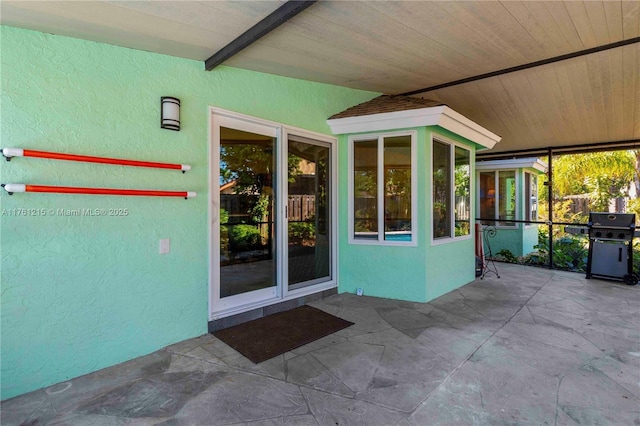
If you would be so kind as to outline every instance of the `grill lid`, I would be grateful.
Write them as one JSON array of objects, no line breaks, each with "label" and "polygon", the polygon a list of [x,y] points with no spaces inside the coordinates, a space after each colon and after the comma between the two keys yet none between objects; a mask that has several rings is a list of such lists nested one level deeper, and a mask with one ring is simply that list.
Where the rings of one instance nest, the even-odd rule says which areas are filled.
[{"label": "grill lid", "polygon": [[635,214],[629,213],[619,213],[597,212],[589,212],[589,227],[596,228],[635,228]]}]

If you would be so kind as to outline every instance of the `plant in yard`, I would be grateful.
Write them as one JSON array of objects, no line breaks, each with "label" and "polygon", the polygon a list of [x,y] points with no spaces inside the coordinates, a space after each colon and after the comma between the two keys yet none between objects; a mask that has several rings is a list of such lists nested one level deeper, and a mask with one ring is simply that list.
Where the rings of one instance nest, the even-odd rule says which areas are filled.
[{"label": "plant in yard", "polygon": [[581,238],[572,236],[565,236],[554,241],[553,251],[554,261],[554,265],[559,269],[584,272],[586,270],[586,266],[588,254],[588,250],[585,246],[585,240]]},{"label": "plant in yard", "polygon": [[[553,260],[555,268],[560,269],[581,272],[586,271],[586,267],[588,255],[588,240],[577,236],[566,235],[559,238],[554,238],[553,249]],[[524,256],[522,260],[523,264],[538,265],[549,265],[549,243],[548,230],[543,228],[539,228],[538,233],[539,236],[538,243],[535,247],[537,251]]]},{"label": "plant in yard", "polygon": [[247,251],[260,249],[262,245],[260,232],[255,225],[239,224],[235,225],[229,226],[229,244],[231,252],[236,253]]},{"label": "plant in yard", "polygon": [[470,224],[467,222],[463,222],[459,223],[455,223],[455,235],[456,237],[460,236],[469,235],[470,231]]},{"label": "plant in yard", "polygon": [[289,233],[290,239],[300,242],[306,240],[311,240],[315,238],[315,224],[312,220],[311,222],[307,221],[308,222],[293,222],[289,223]]},{"label": "plant in yard", "polygon": [[640,194],[639,197],[634,199],[630,200],[627,205],[627,212],[630,213],[634,213],[636,217],[636,226],[640,228]]},{"label": "plant in yard", "polygon": [[533,252],[526,255],[521,258],[521,263],[525,265],[539,266],[543,266],[548,264],[548,253],[543,253],[536,251],[538,252]]},{"label": "plant in yard", "polygon": [[500,260],[511,263],[518,263],[518,258],[512,254],[514,253],[507,249],[503,249],[499,251],[496,254],[497,259]]}]

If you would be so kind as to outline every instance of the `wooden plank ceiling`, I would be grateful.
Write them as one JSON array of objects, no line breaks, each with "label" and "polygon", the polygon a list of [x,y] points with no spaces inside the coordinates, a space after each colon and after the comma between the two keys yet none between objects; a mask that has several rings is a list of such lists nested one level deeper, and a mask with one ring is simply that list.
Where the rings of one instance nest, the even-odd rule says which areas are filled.
[{"label": "wooden plank ceiling", "polygon": [[[338,1],[325,0],[317,3],[225,62],[229,66],[390,94],[407,92],[621,41],[640,37],[640,1],[506,1],[502,2]],[[492,151],[501,152],[535,148],[640,139],[640,42],[629,45],[512,73],[415,95],[440,101],[504,138]],[[18,1],[2,0],[0,22],[4,24],[204,61],[281,5],[279,1]]]}]

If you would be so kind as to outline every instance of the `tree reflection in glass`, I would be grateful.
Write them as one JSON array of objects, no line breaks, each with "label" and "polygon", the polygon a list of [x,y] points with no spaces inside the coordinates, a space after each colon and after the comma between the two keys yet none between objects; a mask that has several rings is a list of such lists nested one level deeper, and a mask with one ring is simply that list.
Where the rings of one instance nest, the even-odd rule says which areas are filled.
[{"label": "tree reflection in glass", "polygon": [[221,127],[220,134],[220,298],[270,287],[276,285],[275,260],[275,247],[276,243],[274,202],[275,174],[275,138],[267,136]]}]

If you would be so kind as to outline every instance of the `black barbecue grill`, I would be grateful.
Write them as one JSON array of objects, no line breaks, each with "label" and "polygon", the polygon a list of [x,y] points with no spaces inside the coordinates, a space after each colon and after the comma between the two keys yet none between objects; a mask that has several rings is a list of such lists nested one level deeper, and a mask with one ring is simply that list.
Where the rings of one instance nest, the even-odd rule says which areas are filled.
[{"label": "black barbecue grill", "polygon": [[588,226],[589,246],[586,278],[597,277],[621,280],[627,284],[634,285],[638,283],[639,277],[633,270],[633,239],[635,235],[635,214],[619,213],[600,213],[590,212]]}]

